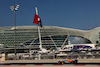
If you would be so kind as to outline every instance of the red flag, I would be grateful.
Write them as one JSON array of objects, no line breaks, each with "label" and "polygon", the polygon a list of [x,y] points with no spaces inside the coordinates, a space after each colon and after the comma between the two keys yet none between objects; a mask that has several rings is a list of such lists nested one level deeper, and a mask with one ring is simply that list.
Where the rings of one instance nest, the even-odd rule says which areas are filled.
[{"label": "red flag", "polygon": [[33,24],[38,24],[38,17],[39,19],[38,14],[37,16],[35,13],[34,18]]}]

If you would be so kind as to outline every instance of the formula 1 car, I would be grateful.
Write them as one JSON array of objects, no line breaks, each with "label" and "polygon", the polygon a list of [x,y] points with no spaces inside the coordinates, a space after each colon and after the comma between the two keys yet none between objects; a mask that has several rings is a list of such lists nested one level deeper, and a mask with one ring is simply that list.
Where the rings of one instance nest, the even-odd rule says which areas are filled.
[{"label": "formula 1 car", "polygon": [[77,60],[73,60],[67,59],[69,60],[59,61],[58,60],[58,64],[75,64],[79,61]]}]

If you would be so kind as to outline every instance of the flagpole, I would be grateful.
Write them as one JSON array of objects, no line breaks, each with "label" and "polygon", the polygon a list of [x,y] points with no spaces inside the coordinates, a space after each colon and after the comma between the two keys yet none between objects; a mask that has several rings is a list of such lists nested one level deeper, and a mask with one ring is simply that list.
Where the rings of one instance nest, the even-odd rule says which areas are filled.
[{"label": "flagpole", "polygon": [[38,24],[38,30],[39,40],[39,45],[40,43],[39,47],[41,51],[42,49],[42,43],[41,36],[40,25],[42,28],[42,24],[39,22],[40,20],[38,16],[38,11],[37,7],[35,7],[36,13],[34,17],[34,21],[33,22],[34,24]]},{"label": "flagpole", "polygon": [[40,30],[40,26],[38,26],[38,31],[39,39],[40,47],[39,45],[40,49],[42,49],[42,44],[41,35]]},{"label": "flagpole", "polygon": [[[42,49],[42,45],[41,36],[40,29],[40,25],[38,23],[38,30],[39,40],[40,46],[39,44],[40,49]],[[36,13],[36,15],[38,15],[38,11],[37,7],[35,7]]]}]

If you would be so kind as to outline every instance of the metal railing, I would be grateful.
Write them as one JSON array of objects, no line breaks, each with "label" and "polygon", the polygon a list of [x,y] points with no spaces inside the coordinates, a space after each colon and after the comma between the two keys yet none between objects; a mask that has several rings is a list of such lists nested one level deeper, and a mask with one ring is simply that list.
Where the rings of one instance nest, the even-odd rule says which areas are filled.
[{"label": "metal railing", "polygon": [[[62,56],[57,56],[56,54],[48,55],[45,54],[43,55],[36,54],[32,55],[28,53],[27,55],[18,55],[17,53],[17,58],[16,56],[17,60],[37,60],[50,59],[100,59],[100,54],[93,54],[89,55],[85,54],[75,54],[69,55],[71,54]],[[14,60],[14,56],[15,57],[13,54],[12,56],[8,56],[7,59],[8,60]]]}]

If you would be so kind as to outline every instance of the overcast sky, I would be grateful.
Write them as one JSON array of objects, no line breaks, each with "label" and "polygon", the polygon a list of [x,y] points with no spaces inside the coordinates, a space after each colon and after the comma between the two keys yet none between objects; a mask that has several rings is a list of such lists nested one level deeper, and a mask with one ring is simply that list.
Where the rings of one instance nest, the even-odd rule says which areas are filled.
[{"label": "overcast sky", "polygon": [[0,27],[3,26],[14,26],[14,15],[13,11],[10,10],[10,6],[18,4],[20,5],[19,8],[19,9],[16,13],[16,22],[17,26],[23,26],[34,25],[33,22],[33,20],[35,12],[35,6],[37,6],[39,11],[39,15],[41,19],[44,26],[57,26],[61,27],[72,28],[86,30],[98,27],[100,26],[100,0],[0,0]]}]

